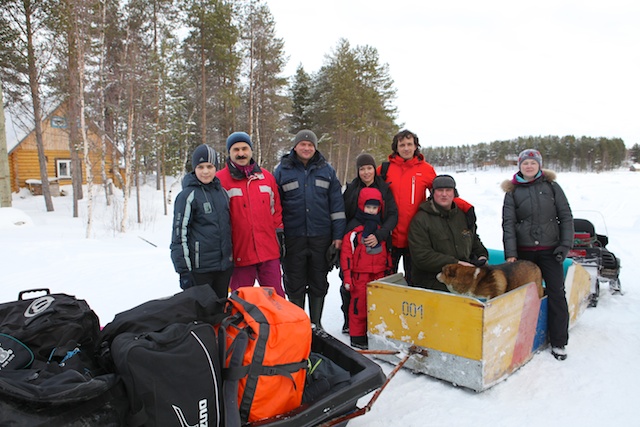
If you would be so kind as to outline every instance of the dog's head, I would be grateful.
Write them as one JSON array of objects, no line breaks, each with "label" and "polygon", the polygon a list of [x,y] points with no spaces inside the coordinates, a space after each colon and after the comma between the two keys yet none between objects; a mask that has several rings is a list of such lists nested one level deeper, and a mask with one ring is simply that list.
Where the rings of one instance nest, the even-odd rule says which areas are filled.
[{"label": "dog's head", "polygon": [[479,279],[483,275],[482,268],[476,267],[465,266],[458,264],[448,264],[443,267],[441,272],[436,277],[439,281],[446,285],[450,292],[460,294],[472,294]]}]

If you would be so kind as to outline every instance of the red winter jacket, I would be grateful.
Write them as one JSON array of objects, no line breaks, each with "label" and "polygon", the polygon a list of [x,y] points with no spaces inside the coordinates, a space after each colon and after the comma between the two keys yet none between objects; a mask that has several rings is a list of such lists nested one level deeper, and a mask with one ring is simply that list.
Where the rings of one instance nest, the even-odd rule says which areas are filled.
[{"label": "red winter jacket", "polygon": [[227,191],[229,198],[234,264],[239,267],[252,265],[280,258],[280,248],[276,234],[277,230],[281,231],[283,227],[282,218],[282,211],[279,192],[275,179],[271,173],[255,164],[250,179],[227,161],[226,167],[216,174],[222,185]]},{"label": "red winter jacket", "polygon": [[[420,153],[407,161],[395,153],[389,156],[389,166],[385,178],[395,199],[398,210],[398,223],[392,234],[392,246],[399,248],[408,247],[407,236],[410,222],[417,211],[419,206],[427,197],[427,190],[431,188],[432,182],[436,175],[434,168],[424,160],[424,156]],[[382,164],[376,169],[380,175]]]},{"label": "red winter jacket", "polygon": [[[410,223],[422,202],[426,201],[429,195],[426,190],[431,190],[433,180],[437,175],[433,166],[424,160],[424,156],[420,153],[407,161],[395,153],[388,156],[389,164],[385,179],[395,199],[398,210],[398,223],[392,234],[392,246],[398,248],[408,248],[408,232]],[[467,213],[474,206],[464,200],[457,197],[453,200],[463,212]],[[381,174],[382,164],[377,169],[377,174]],[[473,222],[475,223],[475,216]]]},{"label": "red winter jacket", "polygon": [[[365,226],[361,224],[348,232],[344,235],[341,251],[340,263],[345,283],[354,284],[355,282],[352,277],[352,273],[370,273],[382,277],[391,270],[392,264],[390,253],[387,247],[385,240],[380,241],[380,246],[374,249],[376,253],[368,253],[366,245],[362,241],[362,234]],[[358,200],[358,210],[364,210],[364,205],[367,200],[374,199],[380,201],[380,213],[384,209],[382,197],[380,191],[374,188],[368,187],[361,190]]]}]

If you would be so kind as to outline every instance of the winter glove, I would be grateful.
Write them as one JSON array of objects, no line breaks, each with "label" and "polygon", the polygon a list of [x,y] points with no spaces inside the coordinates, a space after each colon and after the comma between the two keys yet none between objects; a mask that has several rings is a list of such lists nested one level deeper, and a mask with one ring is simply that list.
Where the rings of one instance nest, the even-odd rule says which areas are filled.
[{"label": "winter glove", "polygon": [[351,289],[351,284],[347,283],[344,283],[344,288],[348,291],[352,290]]},{"label": "winter glove", "polygon": [[487,258],[483,256],[480,257],[472,256],[470,261],[469,262],[475,266],[478,267],[484,266],[487,262]]},{"label": "winter glove", "polygon": [[181,273],[180,276],[180,287],[184,290],[197,285],[197,284],[193,275],[190,271],[185,273]]},{"label": "winter glove", "polygon": [[279,245],[280,251],[280,261],[284,260],[286,253],[285,238],[284,231],[280,230],[277,230],[276,233]]},{"label": "winter glove", "polygon": [[334,267],[340,269],[340,251],[336,248],[334,244],[331,244],[327,250],[325,255],[328,266],[328,271],[331,271]]},{"label": "winter glove", "polygon": [[553,254],[555,255],[556,262],[563,263],[567,256],[569,251],[569,248],[565,246],[559,246],[554,250]]}]

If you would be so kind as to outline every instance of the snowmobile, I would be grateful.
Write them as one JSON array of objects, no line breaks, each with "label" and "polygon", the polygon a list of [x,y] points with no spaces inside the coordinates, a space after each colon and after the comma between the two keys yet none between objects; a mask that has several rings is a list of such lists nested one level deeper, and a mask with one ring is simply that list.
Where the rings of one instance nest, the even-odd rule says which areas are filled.
[{"label": "snowmobile", "polygon": [[609,242],[607,235],[597,233],[592,222],[586,219],[578,218],[574,218],[574,244],[567,257],[582,265],[590,275],[591,279],[591,284],[590,307],[596,307],[598,303],[600,292],[600,284],[603,282],[609,284],[609,289],[613,293],[623,294],[619,277],[620,269],[620,259],[607,249],[606,247]]}]

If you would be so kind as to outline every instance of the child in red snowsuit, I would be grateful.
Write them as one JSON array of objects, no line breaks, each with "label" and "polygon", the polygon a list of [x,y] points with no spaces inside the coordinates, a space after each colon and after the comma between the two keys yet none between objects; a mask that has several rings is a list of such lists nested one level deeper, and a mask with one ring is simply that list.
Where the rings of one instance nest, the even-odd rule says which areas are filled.
[{"label": "child in red snowsuit", "polygon": [[349,332],[352,346],[363,349],[368,349],[367,330],[367,324],[366,283],[381,278],[390,273],[392,264],[390,253],[387,249],[387,243],[383,241],[375,243],[364,243],[370,235],[380,227],[382,220],[381,216],[382,208],[382,195],[378,189],[371,187],[361,189],[358,199],[358,209],[354,221],[348,225],[349,232],[344,235],[341,252],[341,267],[344,277],[343,281],[346,289],[350,292],[351,298],[348,315],[349,319]]}]

